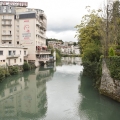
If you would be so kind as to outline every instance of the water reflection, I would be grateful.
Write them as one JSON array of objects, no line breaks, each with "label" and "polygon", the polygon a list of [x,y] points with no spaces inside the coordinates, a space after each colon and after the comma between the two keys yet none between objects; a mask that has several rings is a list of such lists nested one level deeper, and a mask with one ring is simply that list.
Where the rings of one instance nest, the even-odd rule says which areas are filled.
[{"label": "water reflection", "polygon": [[117,102],[107,97],[100,95],[97,90],[93,87],[93,83],[91,79],[86,77],[82,75],[80,75],[81,86],[80,84],[79,88],[79,92],[82,96],[82,99],[79,106],[79,112],[81,120],[119,120],[120,118],[120,104]]},{"label": "water reflection", "polygon": [[34,70],[15,76],[10,77],[0,84],[0,120],[22,120],[27,120],[27,119],[31,120],[41,118],[41,119],[45,117],[46,116],[47,108],[47,102],[46,85],[46,81],[52,80],[51,79],[55,70],[54,65],[52,68],[49,64],[49,67],[41,68],[37,68]]}]

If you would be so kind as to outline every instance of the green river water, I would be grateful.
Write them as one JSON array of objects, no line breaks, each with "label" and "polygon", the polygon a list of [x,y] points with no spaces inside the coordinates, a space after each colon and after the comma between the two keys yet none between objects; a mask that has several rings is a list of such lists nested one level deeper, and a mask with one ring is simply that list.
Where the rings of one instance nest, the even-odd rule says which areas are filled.
[{"label": "green river water", "polygon": [[83,67],[81,65],[81,59],[79,58],[62,58],[61,62],[52,64],[42,67],[26,72],[8,78],[2,82],[0,84],[0,120],[120,120],[120,103],[117,102],[109,98],[99,94],[99,92],[93,87],[93,83],[91,79],[84,76],[82,74]]}]

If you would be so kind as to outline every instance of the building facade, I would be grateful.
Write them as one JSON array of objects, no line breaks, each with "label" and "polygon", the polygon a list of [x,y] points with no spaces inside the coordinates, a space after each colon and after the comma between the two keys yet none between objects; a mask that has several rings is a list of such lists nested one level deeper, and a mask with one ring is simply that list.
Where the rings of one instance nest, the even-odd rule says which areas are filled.
[{"label": "building facade", "polygon": [[0,67],[12,66],[16,65],[21,66],[24,64],[24,60],[27,60],[28,53],[28,49],[27,48],[17,47],[1,46],[0,49]]},{"label": "building facade", "polygon": [[27,2],[20,2],[0,1],[0,40],[0,44],[3,45],[3,44],[6,45],[18,47],[27,47],[28,49],[28,61],[33,62],[34,62],[36,66],[39,66],[39,62],[43,61],[44,62],[50,61],[49,60],[49,56],[51,53],[51,52],[47,50],[46,42],[46,38],[47,20],[46,15],[45,15],[43,10],[39,9],[37,9],[27,8],[28,4]]}]

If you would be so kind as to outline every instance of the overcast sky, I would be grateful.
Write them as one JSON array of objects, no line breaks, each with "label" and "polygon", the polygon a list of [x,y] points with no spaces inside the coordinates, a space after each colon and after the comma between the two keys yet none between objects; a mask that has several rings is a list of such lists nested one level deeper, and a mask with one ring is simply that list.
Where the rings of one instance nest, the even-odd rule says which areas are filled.
[{"label": "overcast sky", "polygon": [[[77,38],[74,38],[76,31],[76,29],[74,27],[78,24],[80,24],[80,19],[81,21],[82,16],[86,14],[86,10],[85,8],[86,6],[90,6],[95,9],[100,8],[103,3],[103,0],[17,0],[19,1],[28,2],[28,7],[31,8],[35,8],[42,9],[45,13],[47,17],[47,34],[46,34],[48,38],[52,38],[61,39],[64,41],[77,41]],[[15,0],[11,0],[9,1],[13,1]]]}]

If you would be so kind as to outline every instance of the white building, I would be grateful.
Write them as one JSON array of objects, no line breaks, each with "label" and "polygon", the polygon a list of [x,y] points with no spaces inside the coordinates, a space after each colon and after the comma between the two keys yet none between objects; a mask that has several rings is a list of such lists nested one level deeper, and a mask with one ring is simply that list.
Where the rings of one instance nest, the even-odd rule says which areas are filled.
[{"label": "white building", "polygon": [[0,38],[0,43],[2,44],[16,46],[23,46],[28,48],[28,61],[33,62],[34,62],[36,66],[39,66],[39,62],[43,61],[45,62],[49,60],[49,56],[51,53],[52,52],[48,51],[47,52],[46,39],[47,19],[45,13],[44,15],[44,11],[40,9],[35,9],[27,8],[28,4],[27,2],[4,1],[0,1],[0,33],[1,31]]},{"label": "white building", "polygon": [[19,47],[5,46],[0,46],[0,65],[1,67],[5,67],[7,65],[8,66],[19,65],[20,66],[24,64],[24,60],[26,59],[27,60],[28,53],[28,49],[27,48]]}]

